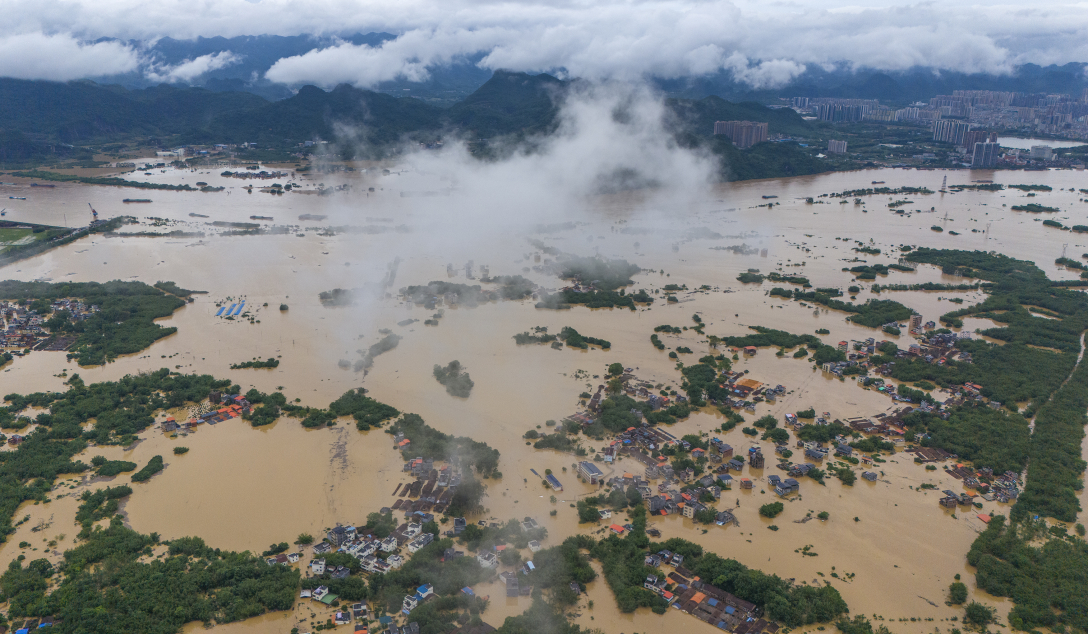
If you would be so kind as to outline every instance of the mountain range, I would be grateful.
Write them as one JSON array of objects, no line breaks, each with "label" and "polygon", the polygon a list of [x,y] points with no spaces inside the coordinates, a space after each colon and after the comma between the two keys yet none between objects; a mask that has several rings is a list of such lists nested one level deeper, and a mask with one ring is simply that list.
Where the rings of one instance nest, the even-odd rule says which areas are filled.
[{"label": "mountain range", "polygon": [[[672,78],[647,77],[650,82],[669,96],[699,99],[713,94],[734,101],[757,101],[765,103],[784,97],[841,97],[874,99],[900,105],[960,89],[1044,93],[1081,93],[1088,85],[1085,62],[1044,66],[1024,63],[1009,74],[966,73],[919,66],[896,72],[840,65],[830,68],[810,63],[804,72],[783,85],[772,88],[756,89],[725,71],[699,76]],[[232,63],[205,72],[186,83],[216,91],[248,91],[271,100],[288,98],[300,87],[277,84],[263,78],[277,60],[344,43],[377,47],[398,37],[385,31],[324,36],[308,35],[284,36],[265,35],[187,39],[162,38],[150,43],[135,41],[124,42],[144,52],[154,68],[171,68],[202,56],[231,53]],[[418,83],[404,79],[382,82],[372,87],[375,92],[417,97],[437,105],[453,105],[478,89],[491,77],[492,71],[477,65],[486,55],[482,52],[428,68],[429,78]],[[158,82],[153,73],[135,72],[96,79],[101,83],[122,85],[130,89],[153,87]],[[553,69],[552,75],[566,77],[565,69]]]},{"label": "mountain range", "polygon": [[[449,107],[441,107],[413,97],[401,97],[342,85],[328,91],[305,85],[289,98],[272,101],[245,91],[221,92],[200,88],[163,85],[135,90],[83,81],[65,83],[0,79],[0,166],[8,168],[87,154],[87,145],[109,150],[111,144],[175,145],[249,142],[264,148],[292,151],[305,141],[326,140],[340,157],[381,158],[400,142],[431,142],[450,135],[466,139],[482,154],[494,153],[492,141],[513,141],[554,131],[563,97],[577,83],[546,75],[497,71],[473,93]],[[772,132],[803,136],[816,128],[791,109],[767,107],[755,102],[734,103],[712,95],[701,99],[670,98],[665,103],[674,116],[668,117],[673,135],[686,146],[705,145],[709,150],[729,159],[731,170],[725,177],[765,177],[825,171],[828,167],[794,144],[773,144],[754,152],[742,152],[712,134],[714,121],[743,119],[768,122]]]}]

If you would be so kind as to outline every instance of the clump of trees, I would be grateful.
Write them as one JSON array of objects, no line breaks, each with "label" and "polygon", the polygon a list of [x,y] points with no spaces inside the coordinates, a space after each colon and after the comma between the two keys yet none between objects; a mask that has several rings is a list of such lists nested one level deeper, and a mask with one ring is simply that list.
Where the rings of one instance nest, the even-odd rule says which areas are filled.
[{"label": "clump of trees", "polygon": [[278,367],[280,361],[275,358],[269,358],[263,361],[255,358],[255,359],[238,364],[233,364],[229,367],[235,370],[239,369],[262,368],[267,368],[269,369]]},{"label": "clump of trees", "polygon": [[433,369],[433,373],[437,381],[445,386],[447,393],[451,395],[466,398],[469,396],[474,384],[468,372],[464,370],[459,361],[453,360],[444,367],[436,364]]},{"label": "clump of trees", "polygon": [[537,326],[533,328],[532,332],[528,331],[515,335],[514,338],[517,345],[539,344],[555,342],[558,338],[556,335],[548,334],[548,327]]},{"label": "clump of trees", "polygon": [[[855,304],[835,299],[833,294],[824,291],[829,289],[818,289],[814,291],[805,292],[800,289],[777,289],[772,289],[771,294],[785,297],[800,301],[807,301],[823,305],[831,309],[852,313],[848,320],[868,327],[876,328],[890,322],[896,322],[908,319],[912,313],[911,309],[900,303],[893,300],[870,299],[863,304]],[[858,278],[867,279],[865,275],[871,275],[875,279],[875,273],[860,272]],[[888,270],[884,269],[884,275]]]},{"label": "clump of trees", "polygon": [[573,279],[583,284],[590,284],[599,289],[611,291],[634,283],[631,277],[642,270],[639,266],[622,259],[610,260],[587,257],[574,257],[563,262],[559,277],[566,279]]},{"label": "clump of trees", "polygon": [[916,433],[925,432],[928,436],[921,441],[922,446],[937,447],[958,455],[980,467],[990,467],[997,473],[1008,471],[1021,472],[1026,465],[1030,451],[1031,438],[1028,421],[1021,415],[1007,410],[996,410],[980,404],[969,404],[953,409],[947,420],[939,416],[919,411],[904,418],[904,425]]},{"label": "clump of trees", "polygon": [[589,345],[596,345],[606,350],[611,347],[611,343],[605,340],[593,337],[582,335],[574,329],[570,327],[564,327],[559,333],[558,338],[563,341],[569,347],[581,349],[587,349]]},{"label": "clump of trees", "polygon": [[103,456],[96,456],[91,460],[91,464],[96,467],[97,474],[101,476],[112,477],[124,472],[132,471],[136,469],[136,463],[127,461],[112,461],[108,460]]},{"label": "clump of trees", "polygon": [[777,347],[783,349],[790,349],[804,344],[813,353],[811,359],[813,363],[819,365],[830,362],[846,361],[845,353],[832,346],[825,345],[819,338],[813,335],[797,335],[784,331],[772,329],[760,326],[753,326],[749,328],[757,333],[743,336],[733,336],[721,338],[721,342],[728,346],[740,348],[751,346],[762,347]]},{"label": "clump of trees", "polygon": [[149,479],[155,474],[161,471],[164,467],[162,456],[156,455],[150,459],[147,465],[142,469],[136,473],[131,478],[132,482],[143,482]]},{"label": "clump of trees", "polygon": [[587,292],[578,292],[568,289],[559,293],[543,296],[541,301],[536,304],[537,308],[567,309],[574,305],[584,305],[590,308],[605,308],[624,307],[635,311],[638,304],[652,304],[654,300],[644,289],[640,289],[636,292],[628,294],[623,288],[618,291],[606,290],[595,290]]},{"label": "clump of trees", "polygon": [[131,495],[132,491],[131,487],[122,485],[117,487],[109,487],[92,492],[84,491],[80,496],[81,503],[78,508],[75,517],[76,522],[82,525],[82,530],[78,537],[85,539],[88,535],[94,522],[114,516],[118,512],[120,500]]},{"label": "clump of trees", "polygon": [[357,427],[360,431],[365,431],[399,415],[399,411],[395,408],[366,396],[366,390],[361,387],[354,390],[349,390],[329,405],[329,410],[336,416],[351,416],[355,419]]},{"label": "clump of trees", "polygon": [[427,425],[421,417],[415,414],[406,414],[386,430],[390,433],[402,432],[411,442],[411,448],[405,452],[405,458],[418,457],[455,461],[469,467],[474,467],[482,476],[498,475],[496,471],[498,464],[499,452],[486,444],[466,437],[456,437],[441,432]]},{"label": "clump of trees", "polygon": [[[107,528],[88,531],[82,544],[64,553],[64,564],[59,572],[45,559],[34,560],[24,567],[20,561],[14,561],[0,578],[0,586],[8,602],[10,618],[51,616],[64,623],[78,623],[81,631],[138,631],[150,634],[172,634],[191,621],[231,622],[256,616],[270,610],[287,610],[293,606],[299,582],[299,571],[285,566],[270,566],[250,554],[213,550],[198,538],[183,538],[170,542],[165,558],[150,558],[152,548],[160,543],[157,535],[143,535],[125,527],[115,515]],[[98,573],[107,560],[110,574]],[[51,584],[53,591],[45,594]]]}]

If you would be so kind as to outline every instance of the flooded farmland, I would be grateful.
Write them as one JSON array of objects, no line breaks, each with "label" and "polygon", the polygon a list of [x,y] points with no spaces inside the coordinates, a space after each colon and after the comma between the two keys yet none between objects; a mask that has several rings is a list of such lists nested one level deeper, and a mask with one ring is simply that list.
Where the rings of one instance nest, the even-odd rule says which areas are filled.
[{"label": "flooded farmland", "polygon": [[[288,176],[304,192],[320,183],[349,186],[327,195],[247,193],[235,180],[210,173],[166,170],[153,178],[174,184],[199,180],[229,189],[218,193],[153,191],[148,205],[124,204],[117,188],[60,184],[9,207],[9,219],[46,224],[85,222],[88,201],[105,217],[131,213],[141,221],[113,235],[91,237],[0,269],[0,279],[53,281],[167,280],[204,293],[160,323],[179,329],[142,352],[100,367],[79,368],[62,353],[33,352],[0,370],[4,394],[63,389],[63,370],[90,383],[158,369],[210,374],[267,392],[278,390],[318,408],[356,387],[444,432],[483,441],[500,451],[501,480],[489,480],[483,519],[536,518],[548,531],[548,546],[582,530],[572,503],[596,489],[576,480],[573,455],[531,448],[524,433],[579,411],[579,393],[595,390],[610,363],[620,362],[640,380],[678,390],[682,379],[673,359],[649,344],[656,325],[691,326],[697,313],[715,336],[743,335],[759,325],[807,335],[826,328],[825,343],[874,337],[908,345],[911,340],[847,322],[846,314],[766,295],[773,284],[743,285],[735,277],[748,269],[806,276],[814,287],[860,286],[856,301],[877,297],[843,267],[897,263],[900,245],[987,250],[1033,261],[1054,280],[1078,277],[1053,260],[1088,252],[1088,237],[1043,226],[1040,215],[1009,209],[1028,200],[1061,210],[1044,215],[1066,225],[1088,224],[1084,172],[995,172],[882,170],[716,185],[676,205],[649,192],[604,194],[578,202],[557,196],[558,209],[537,200],[518,209],[502,196],[492,204],[469,184],[432,197],[414,194],[440,190],[435,176],[417,172]],[[743,470],[757,482],[752,490],[723,492],[720,508],[733,509],[740,526],[702,528],[681,517],[652,518],[664,538],[682,537],[754,568],[808,585],[834,584],[855,614],[881,615],[898,632],[931,632],[962,610],[944,605],[948,585],[956,574],[973,579],[963,557],[983,524],[975,512],[954,514],[937,505],[940,490],[963,486],[941,470],[927,471],[901,452],[881,465],[877,482],[803,481],[801,492],[773,522],[758,515],[759,506],[777,498],[766,484],[772,468]],[[195,534],[217,548],[255,551],[342,523],[356,522],[393,501],[392,491],[407,479],[389,435],[378,429],[359,433],[351,422],[313,431],[286,417],[260,430],[234,419],[175,440],[154,428],[131,448],[91,448],[87,453],[144,464],[152,455],[166,456],[166,469],[140,485],[122,510],[132,528],[168,539]],[[496,275],[522,275],[547,290],[567,284],[540,266],[553,258],[543,247],[573,254],[625,259],[642,267],[631,290],[681,286],[674,304],[658,293],[649,308],[548,310],[528,300],[427,308],[400,299],[398,288],[437,280],[480,285],[463,272],[469,260]],[[785,385],[787,393],[772,404],[760,402],[750,418],[811,408],[841,418],[878,415],[894,408],[890,398],[766,348],[733,364],[761,382]],[[0,548],[0,565],[20,555],[19,542],[43,543],[74,535],[76,495],[90,484],[77,478],[59,486],[49,504],[26,504],[15,517],[31,516]],[[587,590],[594,609],[580,607],[579,625],[614,633],[681,627],[709,633],[713,627],[680,613],[620,615],[601,577]],[[610,350],[516,346],[513,335],[540,326],[554,333],[566,326],[611,342]],[[977,291],[883,292],[929,319],[984,298]],[[710,407],[667,429],[675,436],[707,432],[741,449],[757,444],[773,456],[771,443],[751,440],[738,429],[721,433],[722,416]],[[456,359],[469,371],[476,385],[468,399],[453,397],[432,377],[432,367]],[[1022,190],[939,192],[946,176],[950,185],[979,180],[1052,186],[1030,198]],[[341,366],[380,339],[386,328],[403,338],[365,373]],[[227,632],[290,631],[299,615],[275,614],[217,628]],[[880,284],[961,283],[932,266],[879,278]],[[935,193],[834,198],[820,195],[876,186],[926,187]],[[687,346],[695,359],[712,351],[707,337],[690,330],[661,337],[668,347]],[[529,599],[496,599],[483,618],[494,625],[526,609]],[[352,306],[323,306],[320,291],[359,288]],[[254,321],[216,318],[217,307],[245,299]],[[531,470],[551,469],[565,486],[555,502]],[[266,232],[236,236],[213,222],[259,223]],[[230,370],[231,363],[276,356],[276,369]],[[642,467],[629,458],[604,467],[606,476]],[[176,230],[203,236],[152,237],[138,234]],[[5,195],[26,195],[29,185],[0,185]],[[981,595],[968,583],[973,596],[1008,612],[1003,601]],[[980,513],[1007,513],[1007,506],[988,502]],[[852,250],[860,242],[882,252],[872,256]],[[724,247],[747,245],[755,254],[743,256]],[[190,447],[184,456],[170,453],[175,444]],[[441,308],[437,326],[423,324]],[[805,519],[826,510],[827,521]],[[328,218],[301,222],[303,214]]]}]

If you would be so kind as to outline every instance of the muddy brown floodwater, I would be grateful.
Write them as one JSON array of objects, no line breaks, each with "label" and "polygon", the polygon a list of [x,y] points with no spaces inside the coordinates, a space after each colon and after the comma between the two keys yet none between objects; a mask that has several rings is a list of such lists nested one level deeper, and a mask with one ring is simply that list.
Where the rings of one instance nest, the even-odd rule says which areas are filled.
[{"label": "muddy brown floodwater", "polygon": [[[166,171],[153,177],[162,182],[204,181],[231,188],[219,194],[152,191],[149,205],[123,205],[123,190],[59,184],[9,208],[9,219],[58,224],[81,222],[88,200],[106,217],[126,213],[164,218],[174,224],[158,230],[148,221],[123,231],[204,230],[204,238],[93,237],[0,269],[0,278],[59,281],[166,280],[207,293],[160,322],[179,330],[146,350],[102,367],[77,368],[60,353],[33,353],[0,371],[4,393],[63,389],[62,370],[96,382],[160,368],[211,374],[268,392],[280,388],[306,405],[324,406],[347,390],[364,385],[373,397],[423,418],[441,431],[483,440],[501,452],[501,480],[489,480],[485,518],[535,517],[549,532],[548,545],[594,527],[578,526],[573,502],[594,489],[576,480],[573,455],[534,450],[522,434],[577,411],[579,392],[596,390],[607,365],[618,360],[648,382],[678,387],[680,375],[666,355],[648,340],[657,325],[690,326],[697,312],[711,335],[740,335],[756,324],[804,334],[826,327],[825,342],[873,337],[909,341],[846,322],[846,315],[767,296],[772,284],[742,285],[734,278],[748,268],[803,275],[816,287],[860,285],[859,302],[875,296],[841,269],[863,263],[895,263],[900,244],[996,251],[1034,261],[1054,279],[1076,277],[1053,263],[1064,248],[1072,258],[1088,251],[1088,238],[1043,227],[1038,216],[1007,209],[1028,200],[1021,191],[864,197],[864,206],[825,198],[810,206],[804,198],[884,182],[886,187],[921,186],[939,190],[945,171],[881,170],[721,185],[687,208],[667,210],[641,193],[595,198],[579,209],[556,209],[556,219],[578,224],[532,229],[550,218],[530,218],[465,196],[401,197],[427,175],[323,177],[287,181],[353,185],[350,191],[329,196],[246,194],[241,182],[210,173]],[[805,584],[834,584],[855,614],[882,615],[895,632],[931,632],[962,612],[944,605],[948,584],[961,573],[976,598],[1007,612],[1009,604],[975,590],[964,556],[983,524],[973,512],[954,515],[938,506],[939,490],[963,486],[942,471],[928,472],[900,453],[878,466],[880,480],[847,487],[830,477],[825,486],[804,479],[800,494],[774,522],[758,516],[757,507],[776,498],[765,487],[772,470],[744,470],[756,489],[724,492],[720,508],[735,508],[741,526],[697,528],[681,517],[652,518],[664,537],[683,537],[749,566]],[[392,502],[392,492],[404,478],[389,436],[380,430],[359,433],[348,420],[328,429],[308,430],[287,418],[261,430],[233,420],[173,440],[153,428],[133,448],[93,448],[87,452],[141,463],[163,454],[167,468],[140,485],[122,510],[133,528],[170,538],[197,534],[214,547],[259,551],[304,532],[316,535],[337,522],[351,523]],[[673,305],[658,299],[649,309],[537,310],[532,300],[444,308],[438,327],[422,324],[436,312],[398,300],[397,288],[439,279],[465,284],[464,262],[490,266],[491,275],[521,274],[550,290],[564,282],[532,267],[547,259],[528,238],[573,254],[628,258],[645,269],[634,277],[635,289],[687,285]],[[789,393],[775,404],[759,403],[755,417],[812,408],[841,418],[874,415],[892,408],[889,398],[813,370],[811,363],[765,349],[734,364],[760,381],[785,385]],[[72,477],[59,482],[51,503],[23,505],[15,519],[28,518],[0,548],[0,566],[19,555],[21,540],[56,560],[77,531],[73,518],[79,492],[100,483]],[[579,606],[578,623],[612,633],[682,629],[709,633],[712,627],[680,613],[620,615],[602,578],[597,580]],[[1086,224],[1082,172],[1056,171],[1039,173],[949,172],[952,185],[976,179],[1052,185],[1029,201],[1058,207],[1062,224]],[[564,325],[613,343],[609,351],[516,346],[511,336],[538,325],[557,333]],[[982,300],[978,292],[884,292],[933,320],[953,308],[948,299]],[[770,444],[716,431],[723,418],[714,411],[695,413],[669,430],[674,436],[708,431],[739,449]],[[273,216],[265,225],[298,225],[279,235],[230,236],[188,215],[195,212],[214,220],[248,222],[250,215]],[[311,617],[308,603],[293,610],[216,628],[225,632],[287,631]],[[434,363],[462,362],[476,383],[469,398],[451,398],[430,374]],[[388,328],[403,337],[397,348],[379,356],[367,376],[337,364],[354,360]],[[914,272],[894,272],[879,283],[960,282],[924,265]],[[325,308],[316,295],[332,288],[366,288],[354,306]],[[243,299],[259,324],[215,318],[216,302]],[[528,599],[495,598],[485,619],[495,625],[528,607]],[[668,347],[689,346],[695,360],[710,350],[706,338],[692,331],[661,337]],[[531,470],[552,469],[565,487],[554,504]],[[231,362],[278,356],[282,364],[273,370],[229,370]],[[769,252],[765,258],[715,248],[743,243]],[[857,240],[882,250],[875,256],[851,251]],[[897,215],[886,204],[901,197],[915,201]],[[642,472],[630,458],[605,468]],[[363,230],[317,231],[318,226],[367,227]],[[300,214],[328,215],[328,220],[299,222]],[[1004,506],[988,502],[982,512],[1006,513]],[[501,598],[495,583],[477,590]],[[799,521],[823,511],[828,521]],[[0,191],[32,191],[23,182]],[[175,445],[189,446],[188,454],[173,456]],[[381,286],[395,260],[395,279]],[[129,473],[102,482],[128,483]],[[795,553],[806,545],[817,557]]]}]

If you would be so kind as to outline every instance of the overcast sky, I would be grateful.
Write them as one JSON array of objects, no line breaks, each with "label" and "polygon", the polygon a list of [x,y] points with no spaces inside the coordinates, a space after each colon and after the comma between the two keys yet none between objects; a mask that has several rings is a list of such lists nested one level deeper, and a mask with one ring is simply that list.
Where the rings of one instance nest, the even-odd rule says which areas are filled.
[{"label": "overcast sky", "polygon": [[923,2],[806,0],[761,2],[710,0],[561,0],[526,2],[451,0],[154,0],[3,0],[5,35],[0,35],[0,76],[64,80],[138,71],[157,81],[190,81],[206,71],[231,65],[237,58],[231,53],[202,57],[168,68],[153,64],[142,46],[93,41],[104,38],[150,42],[162,37],[323,34],[386,31],[400,36],[378,49],[341,44],[277,62],[267,74],[267,79],[291,84],[306,82],[328,85],[345,82],[363,87],[394,78],[426,79],[428,66],[444,64],[465,55],[485,53],[481,66],[535,72],[566,69],[572,77],[625,79],[698,75],[725,69],[756,88],[781,84],[803,71],[805,64],[840,64],[889,70],[921,66],[971,72],[1005,72],[1021,62],[1044,64],[1088,61],[1088,3],[1043,0],[1036,2]]}]

